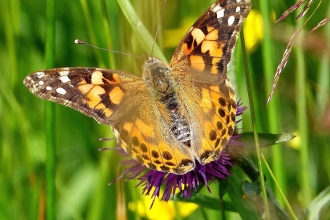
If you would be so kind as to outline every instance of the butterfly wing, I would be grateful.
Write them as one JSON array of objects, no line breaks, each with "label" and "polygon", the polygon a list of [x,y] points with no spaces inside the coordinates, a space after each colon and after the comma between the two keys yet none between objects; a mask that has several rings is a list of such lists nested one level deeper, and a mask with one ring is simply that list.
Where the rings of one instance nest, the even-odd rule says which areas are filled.
[{"label": "butterfly wing", "polygon": [[56,102],[70,107],[81,112],[86,115],[95,118],[99,123],[111,125],[120,145],[130,155],[135,159],[149,168],[173,173],[182,174],[190,170],[195,166],[192,155],[188,150],[179,148],[180,143],[170,138],[171,135],[164,120],[161,115],[159,107],[148,92],[141,78],[131,74],[112,70],[96,68],[57,68],[33,73],[25,78],[24,83],[33,94],[40,98]]},{"label": "butterfly wing", "polygon": [[203,73],[203,77],[199,77],[196,79],[202,79],[211,75],[222,75],[222,77],[215,77],[210,79],[224,79],[226,75],[228,63],[230,62],[232,51],[236,43],[237,37],[242,25],[250,10],[251,6],[251,0],[218,0],[209,8],[202,15],[188,31],[176,49],[170,63],[174,71],[178,74],[186,74],[187,66],[191,70],[190,74],[195,73],[193,74]]},{"label": "butterfly wing", "polygon": [[234,132],[236,111],[236,107],[235,94],[228,79],[225,80],[216,85],[212,85],[204,83],[200,83],[192,81],[190,85],[193,88],[198,88],[197,91],[188,92],[184,91],[180,92],[180,96],[182,100],[186,100],[191,127],[191,147],[197,160],[199,160],[201,164],[206,164],[219,158],[222,151],[225,146]]},{"label": "butterfly wing", "polygon": [[161,171],[179,174],[183,174],[191,170],[195,167],[195,162],[189,149],[181,147],[182,143],[178,142],[168,128],[168,125],[162,116],[161,111],[162,111],[159,107],[156,102],[154,102],[150,96],[145,96],[150,99],[137,101],[140,104],[130,103],[137,108],[130,107],[130,109],[122,120],[117,121],[113,126],[120,145],[135,159],[149,168]]},{"label": "butterfly wing", "polygon": [[227,68],[231,58],[233,48],[236,44],[237,36],[241,28],[243,22],[247,16],[251,7],[251,0],[218,0],[203,14],[189,30],[177,48],[170,62],[170,63],[176,83],[177,93],[185,107],[189,115],[192,135],[192,148],[197,159],[203,164],[208,163],[219,158],[222,150],[232,135],[234,130],[236,110],[235,94],[226,75],[227,73]]},{"label": "butterfly wing", "polygon": [[[77,110],[103,124],[110,124],[120,118],[129,102],[143,90],[143,85],[140,78],[131,74],[118,71],[111,71],[106,69],[96,68],[87,68],[71,67],[69,68],[58,68],[35,72],[29,75],[25,78],[24,83],[29,90],[35,95],[40,98],[48,100],[65,105]],[[129,88],[137,88],[134,92]]]}]

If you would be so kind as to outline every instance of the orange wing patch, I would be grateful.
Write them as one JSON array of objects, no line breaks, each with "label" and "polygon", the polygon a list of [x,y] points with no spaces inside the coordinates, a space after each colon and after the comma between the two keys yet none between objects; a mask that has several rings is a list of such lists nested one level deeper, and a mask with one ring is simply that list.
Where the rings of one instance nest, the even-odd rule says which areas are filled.
[{"label": "orange wing patch", "polygon": [[218,57],[216,58],[222,57],[222,52],[223,44],[219,44],[218,42],[209,40],[206,40],[202,42],[201,47],[201,52],[203,53],[207,53],[208,51],[208,55],[212,57]]},{"label": "orange wing patch", "polygon": [[190,63],[192,68],[199,71],[203,71],[205,68],[205,63],[202,56],[194,55],[196,56],[191,56],[189,57]]},{"label": "orange wing patch", "polygon": [[113,104],[118,105],[121,103],[124,95],[124,91],[118,86],[114,87],[109,93],[109,98]]},{"label": "orange wing patch", "polygon": [[103,73],[100,71],[96,70],[96,72],[95,70],[91,76],[91,83],[96,85],[99,84],[104,84],[103,80],[104,78]]}]

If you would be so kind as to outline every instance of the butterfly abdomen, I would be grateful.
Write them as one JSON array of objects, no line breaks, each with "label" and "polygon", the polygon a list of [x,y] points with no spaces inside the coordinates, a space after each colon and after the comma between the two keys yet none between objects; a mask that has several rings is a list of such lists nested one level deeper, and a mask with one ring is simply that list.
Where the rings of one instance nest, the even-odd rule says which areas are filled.
[{"label": "butterfly abdomen", "polygon": [[190,147],[191,145],[191,134],[189,125],[187,120],[182,114],[180,110],[180,106],[177,98],[175,92],[164,97],[163,101],[162,99],[162,104],[165,105],[165,108],[170,119],[170,123],[169,125],[172,133],[178,141],[184,144],[185,146]]}]

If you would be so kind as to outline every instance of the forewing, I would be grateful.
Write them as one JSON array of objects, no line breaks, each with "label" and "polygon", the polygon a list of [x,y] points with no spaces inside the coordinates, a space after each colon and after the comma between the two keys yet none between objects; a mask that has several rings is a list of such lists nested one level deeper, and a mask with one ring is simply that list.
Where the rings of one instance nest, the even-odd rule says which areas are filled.
[{"label": "forewing", "polygon": [[[189,30],[175,51],[170,63],[174,73],[179,74],[186,74],[187,72],[192,75],[191,77],[196,77],[210,83],[217,81],[224,80],[227,72],[227,66],[230,61],[233,48],[235,45],[237,37],[242,25],[250,10],[251,4],[250,0],[218,0],[208,9],[204,13]],[[214,74],[221,74],[217,76],[211,76]],[[188,72],[187,67],[189,67]]]},{"label": "forewing", "polygon": [[143,83],[139,77],[123,72],[97,68],[58,68],[35,72],[27,76],[24,80],[25,86],[35,95],[40,98],[52,101],[57,103],[62,104],[79,111],[88,116],[92,117],[102,124],[110,124],[114,121],[118,120],[125,111],[130,101],[140,94],[143,90]]}]

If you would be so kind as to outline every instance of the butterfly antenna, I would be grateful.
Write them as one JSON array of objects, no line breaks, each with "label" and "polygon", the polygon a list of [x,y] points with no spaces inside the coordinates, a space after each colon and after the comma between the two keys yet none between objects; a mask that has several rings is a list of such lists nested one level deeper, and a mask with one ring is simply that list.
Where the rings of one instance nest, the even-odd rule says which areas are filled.
[{"label": "butterfly antenna", "polygon": [[155,44],[156,44],[156,39],[157,39],[161,24],[164,16],[166,3],[166,0],[164,0],[164,3],[161,17],[159,22],[158,25],[155,36],[154,41],[152,46],[151,55],[152,56]]},{"label": "butterfly antenna", "polygon": [[113,52],[129,56],[143,60],[142,59],[142,58],[138,56],[134,55],[119,51],[107,49],[105,48],[98,47],[94,45],[90,44],[78,39],[77,38],[74,42],[77,44],[81,44],[89,46],[95,48],[111,52]]},{"label": "butterfly antenna", "polygon": [[100,141],[109,141],[116,140],[116,138],[99,138]]}]

